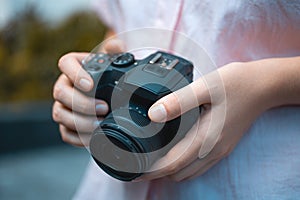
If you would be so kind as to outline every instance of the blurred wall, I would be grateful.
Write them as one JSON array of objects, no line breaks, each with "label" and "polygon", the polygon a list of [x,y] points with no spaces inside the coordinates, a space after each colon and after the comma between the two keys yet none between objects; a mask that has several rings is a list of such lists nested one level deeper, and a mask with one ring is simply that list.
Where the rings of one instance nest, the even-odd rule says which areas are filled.
[{"label": "blurred wall", "polygon": [[28,103],[24,103],[6,104],[0,105],[0,126],[1,132],[0,151],[2,155],[7,153],[12,154],[26,149],[35,149],[43,147],[47,147],[57,145],[62,145],[63,143],[59,135],[58,130],[58,125],[52,121],[51,116],[51,102],[32,102]]},{"label": "blurred wall", "polygon": [[[0,144],[0,153],[53,144],[61,144],[60,138],[57,125],[51,120],[52,94],[52,88],[59,73],[57,66],[57,61],[63,54],[73,51],[90,51],[101,42],[106,31],[106,28],[92,11],[88,9],[88,1],[77,0],[75,1],[59,0],[36,1],[16,0],[11,0],[7,1],[0,1],[0,6],[1,10],[6,9],[4,13],[9,17],[2,18],[2,24],[0,31]],[[48,14],[44,15],[40,14],[43,10]],[[15,13],[6,14],[10,11]],[[52,16],[56,19],[50,20]],[[74,9],[71,13],[70,8]],[[63,14],[65,9],[67,13]],[[4,18],[7,22],[3,22]]]},{"label": "blurred wall", "polygon": [[71,51],[90,51],[102,41],[106,28],[94,13],[87,9],[88,1],[84,0],[0,0],[0,199],[18,200],[51,199],[71,199],[79,184],[85,168],[90,158],[88,152],[84,149],[76,148],[62,142],[58,130],[58,125],[54,123],[51,117],[52,103],[52,87],[59,74],[57,67],[57,61],[64,54]]}]

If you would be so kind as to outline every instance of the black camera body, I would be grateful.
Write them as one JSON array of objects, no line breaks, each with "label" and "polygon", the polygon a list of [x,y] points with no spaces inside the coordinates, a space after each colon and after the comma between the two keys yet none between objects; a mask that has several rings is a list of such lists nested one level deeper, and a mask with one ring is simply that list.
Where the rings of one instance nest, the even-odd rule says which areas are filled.
[{"label": "black camera body", "polygon": [[90,150],[93,157],[97,164],[107,173],[115,178],[125,181],[131,181],[148,170],[154,162],[167,153],[178,141],[182,139],[198,118],[200,112],[198,107],[189,111],[177,118],[164,123],[156,123],[151,121],[147,114],[148,110],[152,104],[162,97],[183,87],[192,82],[193,78],[193,64],[185,59],[162,51],[158,51],[141,60],[136,60],[131,53],[123,53],[111,55],[101,53],[93,54],[82,63],[85,70],[90,74],[94,81],[95,86],[91,92],[87,93],[90,96],[104,100],[109,104],[109,113],[94,132],[90,141]]}]

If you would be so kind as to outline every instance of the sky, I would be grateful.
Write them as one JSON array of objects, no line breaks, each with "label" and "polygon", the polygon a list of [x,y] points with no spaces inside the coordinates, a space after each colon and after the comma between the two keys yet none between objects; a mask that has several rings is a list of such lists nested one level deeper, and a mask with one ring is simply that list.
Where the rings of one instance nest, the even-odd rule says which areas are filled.
[{"label": "sky", "polygon": [[54,23],[59,21],[76,11],[82,10],[86,10],[90,9],[91,0],[0,0],[0,28],[4,26],[10,18],[17,15],[23,9],[32,4],[35,6],[38,12],[42,18],[50,22],[50,23]]}]

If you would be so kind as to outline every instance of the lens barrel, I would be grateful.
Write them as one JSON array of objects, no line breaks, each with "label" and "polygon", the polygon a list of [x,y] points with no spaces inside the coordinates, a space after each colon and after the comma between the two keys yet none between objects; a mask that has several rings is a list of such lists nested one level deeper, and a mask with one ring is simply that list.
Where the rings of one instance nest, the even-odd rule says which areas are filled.
[{"label": "lens barrel", "polygon": [[130,137],[120,129],[116,129],[114,125],[110,126],[99,127],[96,131],[90,142],[90,149],[94,159],[99,166],[107,173],[115,178],[125,181],[130,181],[141,175],[145,170],[147,166],[147,158],[143,152],[144,152],[143,148],[139,145]]}]

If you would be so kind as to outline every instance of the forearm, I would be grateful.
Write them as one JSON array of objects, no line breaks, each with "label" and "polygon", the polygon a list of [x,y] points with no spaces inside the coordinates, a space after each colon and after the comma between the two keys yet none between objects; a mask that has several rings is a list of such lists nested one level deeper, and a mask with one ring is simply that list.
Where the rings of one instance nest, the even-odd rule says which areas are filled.
[{"label": "forearm", "polygon": [[258,71],[259,75],[257,76],[263,79],[258,81],[262,85],[263,91],[262,95],[266,95],[266,103],[267,108],[269,108],[287,105],[300,105],[300,57],[292,57],[290,58],[276,58],[268,59],[257,61],[252,62]]}]

